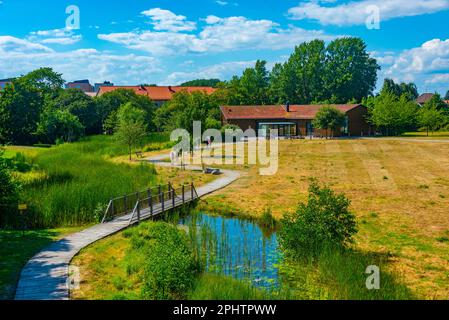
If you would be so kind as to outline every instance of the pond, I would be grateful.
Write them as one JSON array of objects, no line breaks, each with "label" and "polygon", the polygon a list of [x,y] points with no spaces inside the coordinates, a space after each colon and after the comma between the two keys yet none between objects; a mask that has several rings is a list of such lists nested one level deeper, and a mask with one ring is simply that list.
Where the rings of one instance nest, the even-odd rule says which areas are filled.
[{"label": "pond", "polygon": [[187,229],[191,238],[196,244],[195,248],[196,254],[203,260],[207,272],[215,272],[231,276],[240,279],[250,280],[253,285],[270,289],[279,287],[278,266],[282,257],[278,249],[277,233],[264,230],[254,221],[210,215],[202,213],[195,213],[180,220],[182,227]]}]

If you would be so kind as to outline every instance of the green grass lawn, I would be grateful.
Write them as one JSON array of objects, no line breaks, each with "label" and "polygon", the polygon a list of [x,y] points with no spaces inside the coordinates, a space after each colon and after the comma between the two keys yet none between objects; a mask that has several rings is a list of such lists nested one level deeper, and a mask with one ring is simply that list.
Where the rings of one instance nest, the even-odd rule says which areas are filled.
[{"label": "green grass lawn", "polygon": [[57,239],[62,237],[67,234],[75,232],[83,228],[69,228],[53,229],[29,231],[0,231],[0,300],[13,299],[18,279],[22,268],[31,257],[41,249]]}]

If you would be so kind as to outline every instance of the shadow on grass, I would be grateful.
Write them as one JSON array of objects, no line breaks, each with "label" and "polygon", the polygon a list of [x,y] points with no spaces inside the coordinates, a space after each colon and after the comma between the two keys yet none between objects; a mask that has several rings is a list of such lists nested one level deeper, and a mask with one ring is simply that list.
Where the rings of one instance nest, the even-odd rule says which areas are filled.
[{"label": "shadow on grass", "polygon": [[6,300],[13,299],[15,291],[19,278],[21,270],[26,263],[40,250],[51,243],[59,234],[59,232],[49,230],[23,231],[6,231],[0,230],[0,300]]}]

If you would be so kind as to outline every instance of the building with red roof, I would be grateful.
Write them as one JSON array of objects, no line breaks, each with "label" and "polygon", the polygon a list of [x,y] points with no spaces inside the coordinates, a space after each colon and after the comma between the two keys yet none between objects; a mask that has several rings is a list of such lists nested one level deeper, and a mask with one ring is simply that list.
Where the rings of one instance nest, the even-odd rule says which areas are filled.
[{"label": "building with red roof", "polygon": [[[323,105],[288,105],[284,106],[278,105],[272,105],[268,106],[221,106],[222,120],[223,124],[235,125],[239,127],[244,131],[248,129],[261,130],[267,136],[270,130],[277,129],[279,136],[297,136],[326,135],[323,131],[314,129],[312,123],[316,115]],[[367,120],[368,113],[367,108],[359,104],[348,104],[344,105],[331,105],[346,114],[346,125],[338,132],[334,132],[334,136],[363,136],[370,135],[374,132]]]},{"label": "building with red roof", "polygon": [[171,86],[101,86],[98,92],[98,97],[108,92],[111,92],[120,89],[124,89],[133,90],[137,94],[146,96],[155,102],[159,106],[171,100],[174,94],[178,92],[185,91],[190,93],[195,92],[203,92],[209,94],[211,94],[217,90],[211,87],[193,87]]}]

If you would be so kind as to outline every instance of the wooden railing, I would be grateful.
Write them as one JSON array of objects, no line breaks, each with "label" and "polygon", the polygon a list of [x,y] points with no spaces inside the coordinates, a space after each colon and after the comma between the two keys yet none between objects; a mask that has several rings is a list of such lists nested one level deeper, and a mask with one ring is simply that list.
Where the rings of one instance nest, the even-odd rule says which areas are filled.
[{"label": "wooden railing", "polygon": [[133,212],[129,220],[130,224],[141,221],[141,219],[155,216],[190,202],[198,198],[198,195],[193,183],[189,184],[184,184],[177,188],[171,187],[168,191],[155,194],[149,196],[136,202]]},{"label": "wooden railing", "polygon": [[122,217],[132,213],[131,220],[137,218],[140,220],[140,212],[147,209],[149,215],[158,214],[181,204],[192,201],[198,197],[196,190],[193,183],[189,184],[184,184],[175,189],[169,182],[168,184],[159,186],[142,191],[126,195],[112,199],[109,202],[103,218],[102,223],[110,221],[116,218]]}]

